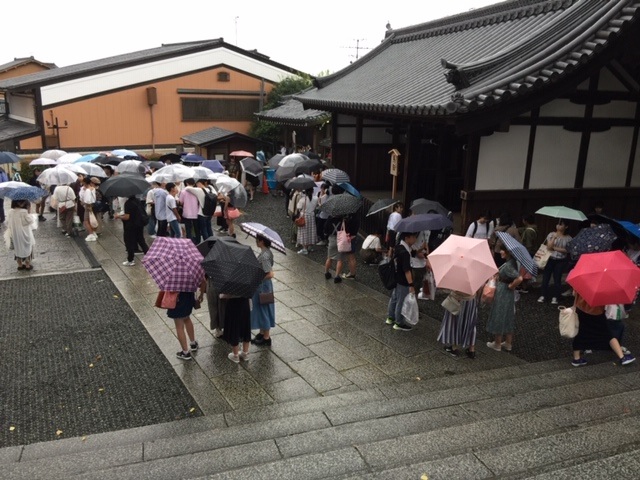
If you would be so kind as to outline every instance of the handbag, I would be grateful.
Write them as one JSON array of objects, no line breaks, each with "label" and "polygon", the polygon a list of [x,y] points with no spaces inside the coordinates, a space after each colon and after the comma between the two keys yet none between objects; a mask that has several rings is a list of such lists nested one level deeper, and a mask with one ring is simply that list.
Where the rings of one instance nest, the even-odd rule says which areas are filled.
[{"label": "handbag", "polygon": [[440,305],[452,314],[457,316],[460,312],[461,305],[459,299],[455,297],[451,292]]},{"label": "handbag", "polygon": [[545,244],[541,244],[541,245],[537,251],[534,256],[534,260],[540,270],[545,268],[551,253],[547,248]]},{"label": "handbag", "polygon": [[94,213],[92,212],[91,211],[89,218],[89,222],[91,227],[93,228],[97,228],[99,224],[98,225],[98,221]]},{"label": "handbag", "polygon": [[418,296],[419,299],[428,300],[426,299],[435,300],[436,291],[436,287],[435,280],[432,270],[427,270],[425,277],[423,281],[422,291]]},{"label": "handbag", "polygon": [[230,219],[237,219],[240,215],[240,213],[238,209],[234,207],[230,207],[228,208],[227,209],[227,218]]},{"label": "handbag", "polygon": [[401,314],[405,320],[409,325],[414,326],[418,323],[419,317],[419,311],[417,302],[415,294],[409,293],[405,298],[401,310]]},{"label": "handbag", "polygon": [[337,231],[337,246],[338,252],[345,253],[351,252],[351,241],[350,236],[347,232],[345,228],[345,222],[343,219],[341,229]]},{"label": "handbag", "polygon": [[560,335],[565,338],[574,338],[578,334],[579,328],[579,322],[578,315],[574,308],[561,306],[558,307],[559,313],[559,327]]},{"label": "handbag", "polygon": [[490,278],[485,284],[482,291],[481,298],[482,303],[488,304],[492,302],[494,298],[496,289],[496,281],[494,278]]},{"label": "handbag", "polygon": [[273,292],[262,292],[260,293],[259,294],[259,301],[261,305],[266,305],[275,303],[274,302],[274,296]]},{"label": "handbag", "polygon": [[397,284],[395,276],[395,267],[393,262],[390,259],[386,258],[378,265],[378,273],[383,284],[385,288],[389,290],[393,290]]},{"label": "handbag", "polygon": [[214,211],[214,212],[213,216],[218,217],[222,217],[223,215],[222,209],[221,205],[217,205]]},{"label": "handbag", "polygon": [[176,308],[178,295],[178,292],[160,291],[156,298],[155,305],[157,308],[170,309]]},{"label": "handbag", "polygon": [[294,219],[294,223],[299,227],[304,227],[306,223],[305,217],[306,207],[306,196],[303,209],[299,212],[297,217]]}]

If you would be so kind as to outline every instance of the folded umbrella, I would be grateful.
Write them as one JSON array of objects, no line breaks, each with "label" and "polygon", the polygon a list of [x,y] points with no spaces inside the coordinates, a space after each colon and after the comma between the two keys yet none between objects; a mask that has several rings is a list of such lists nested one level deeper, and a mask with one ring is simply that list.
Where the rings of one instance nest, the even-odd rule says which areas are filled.
[{"label": "folded umbrella", "polygon": [[400,232],[419,232],[429,230],[439,230],[452,227],[453,225],[452,221],[443,215],[439,214],[428,213],[426,214],[412,215],[402,219],[398,222],[395,228],[395,231]]},{"label": "folded umbrella", "polygon": [[498,272],[497,268],[487,241],[483,239],[477,239],[455,235],[451,235],[428,256],[438,288],[445,288],[471,295],[475,294],[486,282],[490,278]]},{"label": "folded umbrella", "polygon": [[506,232],[496,232],[496,235],[500,240],[504,246],[526,271],[535,277],[538,273],[537,265],[526,248],[512,236]]},{"label": "folded umbrella", "polygon": [[398,203],[400,201],[388,198],[386,199],[381,199],[376,201],[370,208],[366,216],[369,216],[380,212]]},{"label": "folded umbrella", "polygon": [[160,290],[175,292],[191,292],[196,291],[204,278],[205,273],[201,264],[203,257],[190,239],[182,238],[158,237],[154,241],[142,260],[142,264],[155,282]]},{"label": "folded umbrella", "polygon": [[286,255],[286,249],[280,235],[274,230],[259,223],[253,222],[246,222],[239,225],[242,231],[255,238],[259,234],[271,241],[271,247],[276,250]]},{"label": "folded umbrella", "polygon": [[420,198],[413,201],[410,206],[411,212],[415,214],[428,213],[438,213],[447,216],[451,211],[436,201],[428,200],[424,198]]},{"label": "folded umbrella", "polygon": [[336,195],[331,195],[321,206],[319,210],[333,217],[340,217],[353,214],[362,206],[362,200],[351,195],[347,194],[340,194]]},{"label": "folded umbrella", "polygon": [[588,253],[581,255],[575,266],[568,274],[567,281],[574,289],[592,307],[613,304],[629,304],[634,300],[640,287],[640,270],[622,251],[616,251],[597,253]]},{"label": "folded umbrella", "polygon": [[534,213],[538,214],[548,216],[560,219],[572,220],[581,221],[587,220],[586,215],[582,212],[578,210],[567,207],[561,206],[546,206],[541,208]]},{"label": "folded umbrella", "polygon": [[27,200],[31,202],[36,202],[49,193],[40,187],[32,186],[27,186],[25,187],[11,188],[4,190],[0,192],[0,197],[7,198],[14,200]]},{"label": "folded umbrella", "polygon": [[302,191],[316,187],[313,177],[306,175],[300,175],[288,180],[285,184],[285,188],[297,190]]},{"label": "folded umbrella", "polygon": [[250,246],[241,244],[234,240],[228,240],[215,242],[204,260],[202,266],[217,292],[247,298],[251,298],[265,276],[265,272],[258,261]]},{"label": "folded umbrella", "polygon": [[330,169],[322,171],[322,176],[323,180],[328,181],[335,184],[342,183],[346,183],[350,182],[350,178],[348,174],[342,170],[334,168]]},{"label": "folded umbrella", "polygon": [[258,161],[250,157],[248,157],[241,160],[240,163],[242,170],[249,174],[256,176],[263,173],[263,169],[262,165]]},{"label": "folded umbrella", "polygon": [[107,197],[127,197],[145,193],[149,190],[150,186],[149,182],[143,177],[137,174],[122,174],[110,177],[99,186],[99,190]]},{"label": "folded umbrella", "polygon": [[567,250],[573,260],[577,260],[582,254],[591,253],[605,252],[611,250],[613,242],[618,238],[609,224],[602,223],[594,226],[581,229],[576,236],[571,239],[567,245]]}]

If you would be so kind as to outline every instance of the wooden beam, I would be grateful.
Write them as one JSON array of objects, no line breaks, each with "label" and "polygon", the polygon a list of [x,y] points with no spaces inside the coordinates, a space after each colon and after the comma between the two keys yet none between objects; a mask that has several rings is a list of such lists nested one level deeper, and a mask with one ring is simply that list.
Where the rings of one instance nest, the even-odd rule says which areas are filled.
[{"label": "wooden beam", "polygon": [[[580,143],[576,173],[574,184],[574,188],[582,188],[583,186],[588,154],[591,133],[594,105],[593,103],[589,103],[585,106],[584,125],[584,129],[582,134]],[[591,76],[589,84],[589,92],[593,93],[597,91],[599,78],[598,74]]]},{"label": "wooden beam", "polygon": [[539,107],[531,111],[531,117],[532,123],[530,128],[529,141],[527,151],[527,156],[525,168],[525,175],[523,185],[524,190],[529,188],[534,151],[537,126],[537,121],[539,117]]}]

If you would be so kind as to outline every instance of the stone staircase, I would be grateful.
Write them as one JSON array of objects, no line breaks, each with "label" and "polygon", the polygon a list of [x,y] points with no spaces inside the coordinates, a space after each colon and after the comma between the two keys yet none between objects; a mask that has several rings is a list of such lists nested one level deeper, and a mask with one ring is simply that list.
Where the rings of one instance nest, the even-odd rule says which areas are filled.
[{"label": "stone staircase", "polygon": [[255,410],[234,412],[77,438],[0,449],[0,479],[166,479],[189,478],[232,479],[248,478],[267,479],[420,479],[424,474],[429,479],[533,478],[537,479],[616,478],[639,478],[640,472],[640,371],[637,366],[620,367],[609,361],[576,369],[563,359],[374,388],[365,390],[271,405]]}]

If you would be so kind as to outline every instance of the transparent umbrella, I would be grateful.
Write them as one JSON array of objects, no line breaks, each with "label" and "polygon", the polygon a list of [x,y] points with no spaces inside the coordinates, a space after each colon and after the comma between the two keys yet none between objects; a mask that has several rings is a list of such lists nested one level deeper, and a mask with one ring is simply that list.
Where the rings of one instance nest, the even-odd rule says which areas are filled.
[{"label": "transparent umbrella", "polygon": [[123,173],[144,174],[144,166],[142,166],[141,161],[137,160],[124,160],[116,166],[115,170],[119,173]]},{"label": "transparent umbrella", "polygon": [[78,153],[67,153],[57,159],[59,165],[62,164],[66,164],[73,163],[77,160],[83,156],[84,155],[82,155]]},{"label": "transparent umbrella", "polygon": [[194,178],[194,169],[181,164],[171,164],[157,170],[153,175],[154,178],[161,182],[180,182],[186,179],[190,178]]},{"label": "transparent umbrella", "polygon": [[55,167],[47,169],[38,176],[37,181],[43,185],[67,185],[76,181],[78,177],[75,173],[70,170],[59,165]]},{"label": "transparent umbrella", "polygon": [[41,154],[41,158],[47,158],[51,159],[56,160],[67,153],[67,152],[62,150],[56,149],[51,149],[46,151]]}]

